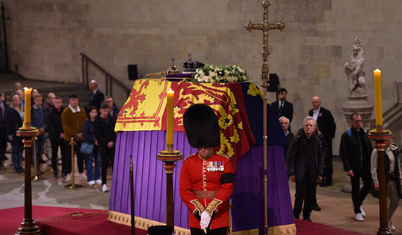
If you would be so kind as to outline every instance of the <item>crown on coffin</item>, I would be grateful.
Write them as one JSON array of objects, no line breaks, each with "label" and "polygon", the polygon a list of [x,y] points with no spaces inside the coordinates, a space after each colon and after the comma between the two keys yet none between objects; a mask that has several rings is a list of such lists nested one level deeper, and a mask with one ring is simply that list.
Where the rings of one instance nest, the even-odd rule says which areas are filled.
[{"label": "crown on coffin", "polygon": [[191,53],[189,53],[189,59],[183,63],[183,73],[195,73],[198,67],[199,68],[203,66],[204,66],[204,64],[200,62],[196,61],[193,60],[192,57]]}]

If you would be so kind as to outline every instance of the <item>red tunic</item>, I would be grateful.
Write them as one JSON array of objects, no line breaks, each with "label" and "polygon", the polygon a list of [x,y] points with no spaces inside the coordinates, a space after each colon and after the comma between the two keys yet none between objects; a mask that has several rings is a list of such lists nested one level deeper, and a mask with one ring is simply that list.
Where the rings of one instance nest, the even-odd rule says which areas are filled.
[{"label": "red tunic", "polygon": [[202,159],[197,153],[188,157],[183,161],[183,165],[181,169],[180,180],[180,197],[189,209],[189,226],[193,228],[200,228],[200,219],[199,217],[204,210],[213,216],[210,224],[210,229],[215,229],[229,226],[229,219],[228,206],[227,202],[233,191],[233,175],[231,161],[229,157],[216,153],[213,156],[206,160]]}]

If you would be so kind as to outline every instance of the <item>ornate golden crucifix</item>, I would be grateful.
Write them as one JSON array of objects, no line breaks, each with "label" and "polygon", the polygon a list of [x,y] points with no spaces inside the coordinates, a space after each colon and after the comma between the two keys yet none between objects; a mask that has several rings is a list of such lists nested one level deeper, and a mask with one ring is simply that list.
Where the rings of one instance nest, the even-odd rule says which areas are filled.
[{"label": "ornate golden crucifix", "polygon": [[268,31],[272,29],[278,29],[281,31],[285,28],[285,24],[281,22],[276,24],[270,24],[268,21],[268,9],[271,4],[267,1],[262,1],[263,13],[263,22],[260,24],[252,24],[250,20],[246,25],[245,28],[251,32],[251,30],[263,30],[263,49],[261,54],[263,58],[262,73],[261,77],[262,81],[263,93],[263,125],[264,163],[264,199],[264,233],[268,233],[268,223],[267,190],[267,181],[268,183],[267,174],[267,113],[267,89],[265,89],[269,87],[268,80],[269,82],[269,73],[268,58],[269,54],[268,45]]},{"label": "ornate golden crucifix", "polygon": [[268,16],[269,12],[268,9],[270,5],[269,1],[264,1],[262,2],[263,10],[263,22],[260,24],[254,24],[250,21],[246,24],[245,28],[251,32],[251,30],[262,30],[263,32],[263,48],[262,53],[261,53],[263,58],[262,73],[262,77],[261,77],[263,82],[262,86],[263,88],[267,88],[268,86],[269,74],[268,57],[270,53],[269,54],[268,45],[268,31],[272,29],[278,29],[281,31],[286,27],[284,23],[281,22],[276,24],[270,24],[268,21]]}]

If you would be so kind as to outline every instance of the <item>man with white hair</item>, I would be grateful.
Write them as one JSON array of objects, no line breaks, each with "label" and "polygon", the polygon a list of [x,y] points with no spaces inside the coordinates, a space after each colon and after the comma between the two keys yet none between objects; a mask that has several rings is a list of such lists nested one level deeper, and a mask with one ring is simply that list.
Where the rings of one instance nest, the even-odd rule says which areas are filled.
[{"label": "man with white hair", "polygon": [[317,183],[321,183],[323,174],[323,166],[321,146],[320,141],[314,132],[315,123],[313,117],[309,116],[304,119],[303,128],[298,131],[296,136],[293,139],[287,151],[286,158],[286,166],[288,175],[291,181],[296,183],[296,192],[293,213],[295,218],[298,218],[302,210],[303,201],[304,201],[303,216],[303,220],[311,221],[310,217],[312,205],[314,202],[314,196],[316,192],[316,187]]},{"label": "man with white hair", "polygon": [[[289,144],[290,144],[293,138],[294,138],[294,134],[289,130],[289,124],[290,122],[288,118],[284,116],[281,116],[279,119],[281,125],[287,140]],[[284,154],[286,157],[286,153],[288,146],[284,146]]]}]

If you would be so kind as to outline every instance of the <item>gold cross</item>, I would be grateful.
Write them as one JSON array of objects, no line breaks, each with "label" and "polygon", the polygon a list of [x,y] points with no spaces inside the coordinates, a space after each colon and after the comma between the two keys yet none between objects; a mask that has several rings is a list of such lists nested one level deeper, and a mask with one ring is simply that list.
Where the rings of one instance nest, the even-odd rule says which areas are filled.
[{"label": "gold cross", "polygon": [[270,24],[268,21],[268,9],[270,5],[269,1],[264,1],[262,2],[263,12],[263,22],[260,24],[254,24],[250,21],[246,24],[245,28],[251,32],[251,30],[262,30],[263,32],[263,48],[262,53],[261,53],[263,58],[262,73],[262,78],[261,76],[263,83],[260,85],[264,88],[267,88],[269,86],[268,82],[269,78],[269,74],[268,57],[270,53],[269,54],[268,45],[268,31],[272,29],[278,29],[281,31],[286,27],[284,23],[281,22],[276,24]]}]

